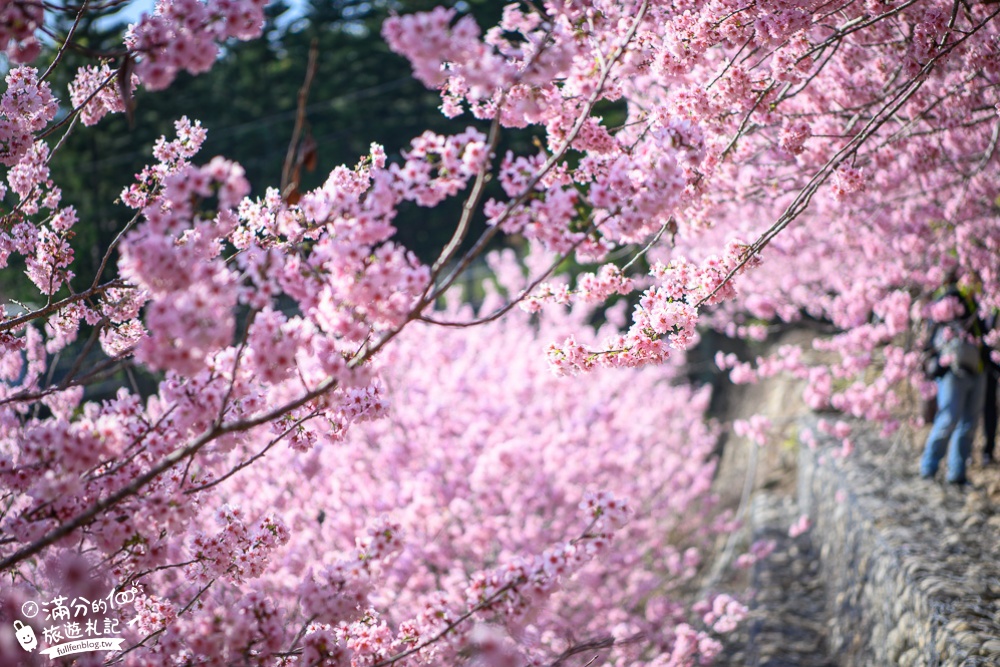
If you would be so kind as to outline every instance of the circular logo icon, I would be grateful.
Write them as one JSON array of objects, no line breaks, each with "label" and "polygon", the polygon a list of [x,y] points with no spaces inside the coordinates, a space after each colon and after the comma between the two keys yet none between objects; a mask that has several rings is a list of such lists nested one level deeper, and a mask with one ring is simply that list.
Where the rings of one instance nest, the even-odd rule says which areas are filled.
[{"label": "circular logo icon", "polygon": [[32,601],[26,601],[22,606],[22,612],[25,617],[29,618],[33,618],[39,613],[39,608],[36,602]]}]

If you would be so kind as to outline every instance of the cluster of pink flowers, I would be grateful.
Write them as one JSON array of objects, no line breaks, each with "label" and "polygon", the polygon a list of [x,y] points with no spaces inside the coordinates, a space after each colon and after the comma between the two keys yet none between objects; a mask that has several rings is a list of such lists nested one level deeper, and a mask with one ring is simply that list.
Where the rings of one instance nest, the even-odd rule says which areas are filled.
[{"label": "cluster of pink flowers", "polygon": [[505,8],[500,25],[487,31],[485,35],[470,15],[455,20],[456,10],[439,7],[429,12],[390,17],[383,25],[382,34],[391,48],[407,57],[413,65],[414,75],[429,87],[442,89],[444,114],[453,117],[461,114],[464,100],[478,117],[488,117],[496,113],[495,94],[500,89],[511,89],[511,107],[504,110],[511,125],[524,127],[523,114],[535,115],[534,123],[542,119],[544,106],[558,106],[558,101],[535,93],[534,87],[546,85],[572,68],[576,39],[567,20],[557,20],[554,25],[533,12],[525,12],[515,4]]},{"label": "cluster of pink flowers", "polygon": [[226,504],[217,511],[217,520],[223,525],[222,529],[212,536],[196,533],[191,542],[190,550],[198,555],[199,579],[206,582],[223,575],[236,583],[259,577],[266,568],[268,555],[277,547],[287,542],[289,538],[289,531],[282,521],[271,515],[262,517],[253,528],[247,526],[243,512],[237,507],[232,507]]},{"label": "cluster of pink flowers", "polygon": [[935,322],[946,322],[954,320],[960,317],[965,311],[965,307],[959,297],[954,296],[950,296],[930,303],[927,308],[927,313],[930,319]]},{"label": "cluster of pink flowers", "polygon": [[745,569],[766,558],[773,552],[777,545],[774,540],[758,540],[751,545],[748,551],[738,557],[735,564],[738,568]]},{"label": "cluster of pink flowers", "polygon": [[42,26],[44,18],[44,8],[41,3],[30,0],[11,0],[0,6],[0,48],[14,63],[26,63],[36,58],[41,49],[41,44],[36,37],[35,33]]},{"label": "cluster of pink flowers", "polygon": [[746,606],[725,593],[717,596],[712,600],[710,608],[704,611],[704,622],[718,632],[726,633],[735,629],[740,621],[746,616],[747,610]]},{"label": "cluster of pink flowers", "polygon": [[595,273],[583,273],[577,279],[577,290],[570,290],[568,285],[543,282],[528,296],[520,304],[522,308],[530,312],[539,312],[545,303],[553,303],[567,305],[574,301],[593,303],[601,303],[613,295],[626,295],[635,291],[635,282],[633,278],[625,276],[619,268],[612,264],[605,264]]},{"label": "cluster of pink flowers", "polygon": [[789,529],[788,533],[790,537],[797,537],[808,531],[811,527],[811,522],[807,514],[802,514]]},{"label": "cluster of pink flowers", "polygon": [[[70,99],[75,108],[80,108],[80,118],[84,125],[90,126],[97,124],[107,113],[121,113],[126,111],[126,104],[118,85],[109,85],[117,76],[117,72],[113,71],[105,62],[98,66],[83,66],[77,72],[76,76],[69,86]],[[131,93],[137,82],[137,77],[133,76],[129,84]]]},{"label": "cluster of pink flowers", "polygon": [[160,0],[153,15],[144,15],[139,22],[131,26],[125,41],[129,49],[141,54],[135,70],[143,85],[154,91],[168,87],[180,70],[201,74],[212,67],[219,53],[219,43],[231,38],[246,40],[260,36],[264,20],[263,9],[268,0],[209,0],[205,3],[198,0]]},{"label": "cluster of pink flowers", "polygon": [[[758,265],[760,260],[747,245],[737,241],[730,241],[723,256],[710,255],[698,266],[684,260],[677,260],[667,265],[656,263],[649,272],[656,284],[644,290],[632,316],[632,323],[627,332],[610,337],[602,347],[593,348],[579,344],[574,337],[566,338],[562,344],[549,346],[547,356],[554,370],[559,373],[575,373],[601,366],[633,366],[664,361],[670,357],[672,349],[683,351],[698,341],[697,325],[699,306],[716,304],[736,296],[736,289],[732,278]],[[616,269],[608,269],[602,278],[583,275],[579,292],[585,297],[594,288],[610,293],[622,293],[634,284],[620,277]],[[549,288],[535,299],[558,300],[559,293]],[[565,291],[566,301],[572,292]]]},{"label": "cluster of pink flowers", "polygon": [[403,154],[407,161],[402,165],[392,164],[389,171],[395,176],[396,186],[405,199],[412,200],[423,206],[432,207],[463,189],[467,181],[479,172],[488,158],[484,135],[470,126],[461,134],[445,137],[427,131],[412,141],[410,149]]},{"label": "cluster of pink flowers", "polygon": [[734,433],[739,436],[747,438],[759,446],[765,446],[769,439],[769,432],[772,426],[771,421],[766,417],[762,415],[753,415],[750,419],[746,420],[738,419],[733,421],[732,428]]},{"label": "cluster of pink flowers", "polygon": [[22,66],[10,70],[5,78],[7,87],[0,99],[0,157],[0,163],[10,167],[16,166],[32,145],[34,135],[43,129],[55,116],[57,109],[57,102],[51,92],[47,82],[39,80],[37,70],[26,66]]},{"label": "cluster of pink flowers", "polygon": [[841,166],[835,173],[833,179],[832,191],[835,197],[839,199],[843,199],[855,193],[862,192],[865,190],[865,178],[862,169],[845,166]]},{"label": "cluster of pink flowers", "polygon": [[[189,150],[176,156],[176,160],[161,162],[152,182],[142,184],[156,189],[152,196],[140,196],[132,203],[141,205],[146,223],[128,234],[122,242],[121,274],[143,292],[147,300],[145,324],[149,334],[140,340],[136,353],[151,367],[176,370],[194,376],[212,354],[225,348],[231,342],[235,324],[233,309],[237,301],[237,277],[220,254],[222,241],[236,228],[237,218],[234,209],[250,191],[242,167],[218,157],[199,169],[188,163],[182,157],[199,146],[203,136],[193,132],[189,123],[183,121],[178,123],[180,133],[198,135],[197,139],[188,138]],[[213,217],[201,218],[195,203],[213,196],[218,207]],[[161,143],[161,155],[168,152],[165,143]]]}]

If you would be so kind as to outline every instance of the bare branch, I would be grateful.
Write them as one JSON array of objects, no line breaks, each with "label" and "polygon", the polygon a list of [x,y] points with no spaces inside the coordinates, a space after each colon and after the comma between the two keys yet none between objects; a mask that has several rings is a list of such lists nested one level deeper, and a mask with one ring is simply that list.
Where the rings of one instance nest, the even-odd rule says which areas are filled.
[{"label": "bare branch", "polygon": [[296,164],[296,153],[300,151],[301,134],[306,123],[306,112],[309,92],[316,71],[319,51],[317,38],[313,38],[309,51],[305,79],[298,93],[296,119],[283,166],[280,188],[283,197],[291,197],[293,189],[297,194],[299,185],[299,174],[301,167],[301,160]]}]

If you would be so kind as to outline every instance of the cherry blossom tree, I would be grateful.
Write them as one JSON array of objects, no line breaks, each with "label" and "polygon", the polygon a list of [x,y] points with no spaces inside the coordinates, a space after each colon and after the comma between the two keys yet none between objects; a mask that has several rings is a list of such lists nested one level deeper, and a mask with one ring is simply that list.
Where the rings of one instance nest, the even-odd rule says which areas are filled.
[{"label": "cherry blossom tree", "polygon": [[[755,333],[752,320],[827,319],[843,333],[825,345],[841,354],[836,363],[809,369],[791,349],[761,366],[808,376],[811,402],[892,424],[892,389],[904,381],[920,384],[916,356],[899,341],[922,314],[921,300],[953,266],[982,286],[981,308],[1000,307],[996,203],[1000,5],[956,0],[867,0],[660,2],[651,0],[512,3],[497,26],[483,28],[451,8],[391,17],[382,33],[423,83],[441,91],[443,113],[458,120],[452,135],[422,134],[394,161],[377,144],[355,167],[337,167],[320,188],[302,193],[272,187],[256,199],[238,163],[198,153],[209,128],[183,117],[120,198],[131,211],[92,281],[81,285],[73,273],[75,210],[48,173],[65,134],[131,109],[133,88],[166,89],[178,73],[209,70],[226,41],[259,36],[264,0],[165,0],[129,30],[122,55],[82,68],[67,92],[48,83],[87,11],[109,3],[85,2],[51,62],[36,63],[46,14],[33,0],[7,0],[1,41],[12,64],[0,103],[0,161],[6,166],[0,262],[22,262],[37,299],[5,305],[0,327],[0,571],[7,577],[2,608],[13,619],[33,600],[46,602],[45,619],[66,622],[75,601],[119,603],[123,647],[107,659],[140,664],[566,664],[575,656],[621,664],[680,665],[710,660],[744,608],[726,595],[703,600],[690,589],[713,535],[730,528],[708,492],[713,434],[700,421],[707,397],[669,382],[702,321],[739,335]],[[455,196],[465,199],[450,242],[427,264],[393,240],[400,206],[434,207]],[[478,310],[451,303],[456,285],[497,236],[524,237],[534,250],[522,260],[493,256],[498,286]],[[139,370],[157,377],[153,391],[122,387],[112,400],[91,398],[86,388],[116,373]],[[542,136],[535,154],[496,154],[503,132],[528,126]],[[609,103],[627,107],[627,123],[609,128],[594,109]],[[0,633],[0,652],[25,660],[8,623]],[[591,269],[566,282],[556,272],[568,258]],[[612,301],[598,333],[587,322],[591,309]],[[68,373],[54,374],[62,354],[77,354]]]}]

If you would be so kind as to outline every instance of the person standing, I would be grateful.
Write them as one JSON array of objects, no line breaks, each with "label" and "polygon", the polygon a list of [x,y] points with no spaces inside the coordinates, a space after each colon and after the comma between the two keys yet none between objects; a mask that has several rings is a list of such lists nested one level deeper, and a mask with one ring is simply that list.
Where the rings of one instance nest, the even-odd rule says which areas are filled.
[{"label": "person standing", "polygon": [[976,305],[970,294],[962,293],[952,275],[949,284],[931,306],[932,317],[935,321],[930,338],[932,375],[937,382],[937,412],[920,461],[920,476],[926,479],[933,479],[947,448],[947,482],[958,485],[967,485],[966,466],[971,450],[979,415],[983,408],[985,381],[982,345],[983,325],[978,319]]}]

